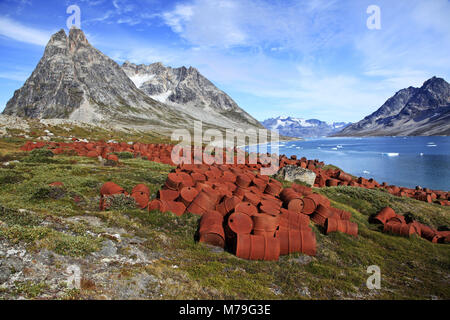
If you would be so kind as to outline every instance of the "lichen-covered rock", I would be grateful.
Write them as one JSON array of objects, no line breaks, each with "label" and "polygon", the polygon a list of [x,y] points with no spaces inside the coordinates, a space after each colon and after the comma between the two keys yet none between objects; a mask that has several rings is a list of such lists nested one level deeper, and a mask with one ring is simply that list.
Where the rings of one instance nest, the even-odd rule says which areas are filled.
[{"label": "lichen-covered rock", "polygon": [[313,186],[315,181],[316,175],[313,171],[299,167],[290,165],[288,165],[281,168],[280,168],[276,175],[277,178],[280,178],[284,180],[294,182],[294,181],[298,181],[303,182],[311,186]]}]

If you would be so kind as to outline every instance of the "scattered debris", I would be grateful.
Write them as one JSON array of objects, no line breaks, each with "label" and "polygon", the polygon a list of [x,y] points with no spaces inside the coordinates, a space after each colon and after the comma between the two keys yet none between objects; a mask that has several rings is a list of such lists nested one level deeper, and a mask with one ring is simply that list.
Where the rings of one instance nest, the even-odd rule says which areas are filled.
[{"label": "scattered debris", "polygon": [[450,243],[450,231],[439,231],[412,219],[406,219],[405,216],[399,215],[390,207],[385,207],[374,217],[370,219],[370,222],[384,224],[383,232],[391,233],[407,237],[409,237],[415,234],[434,243]]}]

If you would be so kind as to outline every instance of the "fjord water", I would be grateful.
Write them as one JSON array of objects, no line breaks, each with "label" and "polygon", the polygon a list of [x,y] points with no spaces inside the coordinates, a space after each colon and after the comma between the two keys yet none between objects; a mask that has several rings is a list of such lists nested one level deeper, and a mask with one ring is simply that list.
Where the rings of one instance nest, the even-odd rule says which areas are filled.
[{"label": "fjord water", "polygon": [[328,138],[310,139],[302,141],[283,142],[279,143],[279,153],[289,156],[294,155],[311,159],[318,159],[328,164],[334,165],[355,176],[375,179],[380,183],[385,181],[390,184],[412,188],[418,185],[425,187],[447,191],[450,190],[450,137],[435,136],[431,137],[375,137],[353,138]]}]

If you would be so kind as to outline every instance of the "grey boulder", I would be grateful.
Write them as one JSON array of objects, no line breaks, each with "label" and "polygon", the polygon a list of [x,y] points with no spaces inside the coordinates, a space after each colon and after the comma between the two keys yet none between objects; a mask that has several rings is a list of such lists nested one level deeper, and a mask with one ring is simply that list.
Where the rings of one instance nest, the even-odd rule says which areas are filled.
[{"label": "grey boulder", "polygon": [[313,171],[299,167],[294,166],[290,165],[288,165],[281,168],[280,168],[276,175],[277,178],[280,178],[284,180],[293,182],[295,181],[299,181],[307,184],[311,186],[313,186],[315,181],[316,175]]}]

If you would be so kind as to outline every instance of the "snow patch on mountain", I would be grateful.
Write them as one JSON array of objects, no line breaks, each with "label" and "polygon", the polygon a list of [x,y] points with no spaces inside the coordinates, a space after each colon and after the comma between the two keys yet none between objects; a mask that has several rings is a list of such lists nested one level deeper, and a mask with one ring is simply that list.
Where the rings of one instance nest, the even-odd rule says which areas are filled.
[{"label": "snow patch on mountain", "polygon": [[138,88],[144,84],[144,83],[153,79],[155,75],[143,74],[137,74],[129,77]]}]

